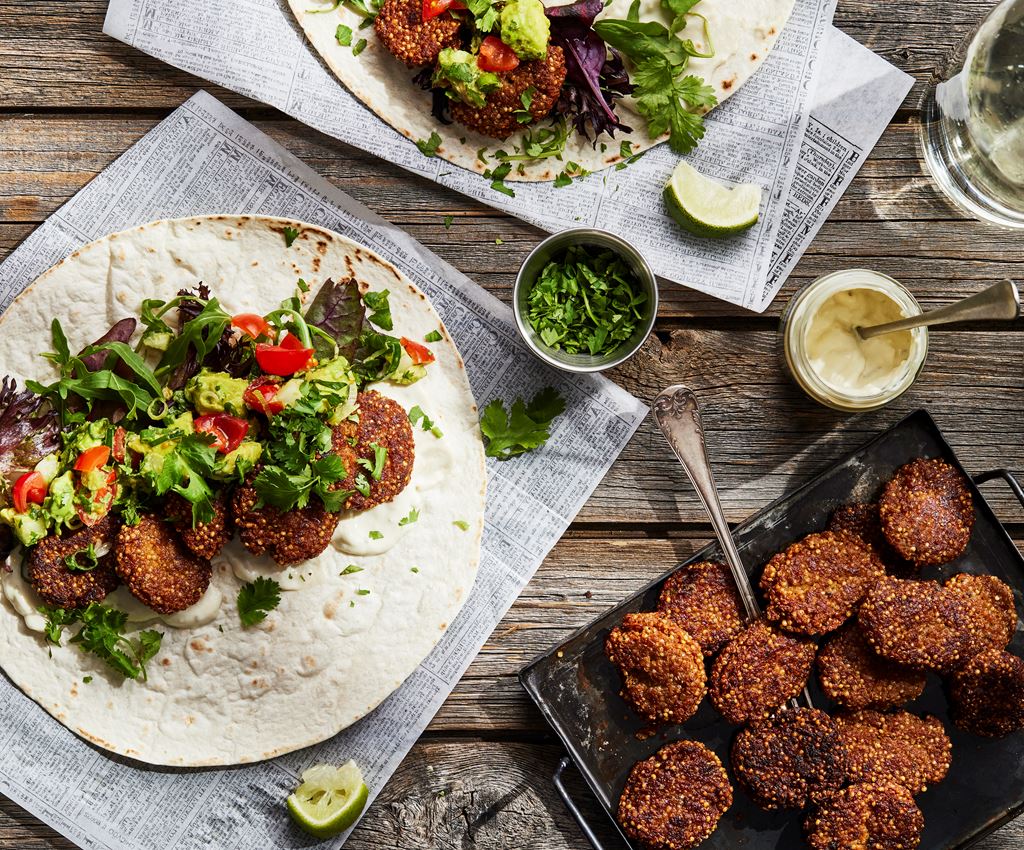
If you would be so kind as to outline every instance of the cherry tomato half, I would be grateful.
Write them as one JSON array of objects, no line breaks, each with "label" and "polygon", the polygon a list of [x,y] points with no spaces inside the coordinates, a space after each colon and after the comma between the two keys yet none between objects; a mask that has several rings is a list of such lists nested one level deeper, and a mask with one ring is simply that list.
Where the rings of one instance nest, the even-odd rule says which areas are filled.
[{"label": "cherry tomato half", "polygon": [[88,449],[82,452],[77,459],[73,467],[75,471],[86,473],[104,466],[109,460],[111,453],[110,447],[104,445],[100,445]]},{"label": "cherry tomato half", "polygon": [[249,409],[262,413],[268,417],[280,412],[285,407],[284,403],[275,400],[281,386],[271,378],[263,377],[255,380],[249,384],[243,396],[243,401]]},{"label": "cherry tomato half", "polygon": [[258,314],[252,313],[242,313],[233,316],[231,322],[232,326],[238,329],[255,340],[261,336],[271,339],[275,337],[271,326],[263,317]]},{"label": "cherry tomato half", "polygon": [[400,342],[403,347],[415,365],[423,365],[431,363],[435,361],[435,356],[426,346],[401,336]]},{"label": "cherry tomato half", "polygon": [[43,475],[37,471],[33,471],[24,474],[17,479],[13,488],[12,498],[15,509],[19,513],[25,513],[28,509],[29,504],[43,504],[48,491],[48,485]]},{"label": "cherry tomato half", "polygon": [[112,447],[111,451],[113,459],[118,463],[123,463],[126,456],[126,443],[127,431],[119,425],[115,430],[112,441]]},{"label": "cherry tomato half", "polygon": [[260,343],[256,345],[256,360],[261,369],[268,374],[280,376],[289,376],[305,368],[308,364],[314,352],[314,348],[304,348],[296,337],[288,334],[281,339],[280,343],[276,345]]},{"label": "cherry tomato half", "polygon": [[485,71],[496,72],[505,72],[513,70],[519,65],[520,60],[513,50],[496,36],[486,36],[480,46],[477,63],[479,68]]},{"label": "cherry tomato half", "polygon": [[249,431],[249,424],[247,420],[225,414],[209,414],[197,418],[194,423],[195,430],[199,433],[209,434],[214,437],[213,445],[220,453],[227,454],[237,449]]},{"label": "cherry tomato half", "polygon": [[454,10],[465,10],[466,6],[459,0],[423,0],[422,9],[422,17],[425,22],[437,17],[447,11]]}]

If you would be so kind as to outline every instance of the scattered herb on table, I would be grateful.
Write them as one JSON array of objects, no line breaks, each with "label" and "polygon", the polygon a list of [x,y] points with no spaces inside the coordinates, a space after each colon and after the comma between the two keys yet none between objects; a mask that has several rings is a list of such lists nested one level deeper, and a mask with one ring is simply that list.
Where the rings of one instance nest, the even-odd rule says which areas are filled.
[{"label": "scattered herb on table", "polygon": [[443,225],[446,230],[448,230],[451,228],[454,218],[452,215],[445,215],[443,219]]},{"label": "scattered herb on table", "polygon": [[482,432],[488,440],[486,455],[501,460],[507,460],[540,447],[548,440],[552,421],[565,410],[565,401],[555,388],[547,387],[536,394],[528,404],[522,399],[516,399],[508,413],[501,399],[494,399],[484,409],[480,423]]},{"label": "scattered herb on table", "polygon": [[242,625],[247,627],[255,625],[265,619],[269,611],[275,609],[280,602],[280,586],[277,581],[262,576],[242,586],[239,590],[237,598],[237,607]]},{"label": "scattered herb on table", "polygon": [[428,140],[420,139],[416,141],[416,145],[421,152],[428,157],[434,157],[442,141],[442,139],[436,131],[433,131]]},{"label": "scattered herb on table", "polygon": [[612,351],[632,336],[643,316],[647,301],[632,270],[619,255],[611,251],[594,252],[588,247],[572,246],[546,264],[527,294],[526,316],[530,324],[547,346],[571,354],[603,355]]}]

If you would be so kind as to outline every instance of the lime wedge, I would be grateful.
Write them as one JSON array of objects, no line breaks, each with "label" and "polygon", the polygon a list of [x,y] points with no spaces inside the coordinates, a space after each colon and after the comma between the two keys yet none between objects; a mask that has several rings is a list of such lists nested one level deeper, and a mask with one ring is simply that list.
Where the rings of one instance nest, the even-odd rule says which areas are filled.
[{"label": "lime wedge", "polygon": [[722,238],[747,230],[758,221],[762,189],[757,184],[741,184],[734,187],[727,187],[703,175],[687,163],[681,161],[674,170],[664,190],[663,195],[670,215],[685,229],[699,236]]},{"label": "lime wedge", "polygon": [[365,807],[368,797],[368,789],[359,770],[354,761],[350,760],[339,768],[324,764],[316,765],[303,772],[301,785],[287,799],[287,806],[294,821],[304,830],[315,837],[326,838],[336,836],[353,825]]}]

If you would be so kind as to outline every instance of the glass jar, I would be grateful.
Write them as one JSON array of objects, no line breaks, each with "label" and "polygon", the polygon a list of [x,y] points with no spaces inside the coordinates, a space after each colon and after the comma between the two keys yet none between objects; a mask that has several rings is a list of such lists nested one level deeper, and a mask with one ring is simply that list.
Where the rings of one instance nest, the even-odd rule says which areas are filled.
[{"label": "glass jar", "polygon": [[[871,299],[885,305],[885,298],[892,302],[892,320],[921,314],[921,308],[911,293],[899,282],[883,274],[865,269],[850,269],[835,272],[816,279],[796,293],[786,307],[781,318],[779,337],[782,359],[792,379],[812,399],[831,408],[846,412],[860,412],[878,409],[900,396],[913,384],[924,365],[928,348],[928,329],[923,327],[901,332],[909,338],[905,356],[884,372],[881,379],[868,381],[861,385],[840,383],[823,374],[820,350],[817,360],[813,357],[809,337],[815,319],[826,305],[842,293],[866,290],[880,294],[883,298]],[[832,356],[841,357],[841,352],[834,352]],[[851,335],[849,342],[856,345]]]}]

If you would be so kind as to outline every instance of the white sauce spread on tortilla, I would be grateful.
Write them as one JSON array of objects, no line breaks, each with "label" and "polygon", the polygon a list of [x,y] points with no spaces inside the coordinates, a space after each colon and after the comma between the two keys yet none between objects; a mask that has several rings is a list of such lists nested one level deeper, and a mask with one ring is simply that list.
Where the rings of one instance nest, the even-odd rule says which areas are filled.
[{"label": "white sauce spread on tortilla", "polygon": [[9,564],[12,571],[3,575],[3,593],[19,616],[23,618],[26,627],[31,631],[40,632],[45,631],[46,619],[37,610],[38,606],[42,604],[40,599],[27,581],[22,577],[21,564],[12,559]]}]

